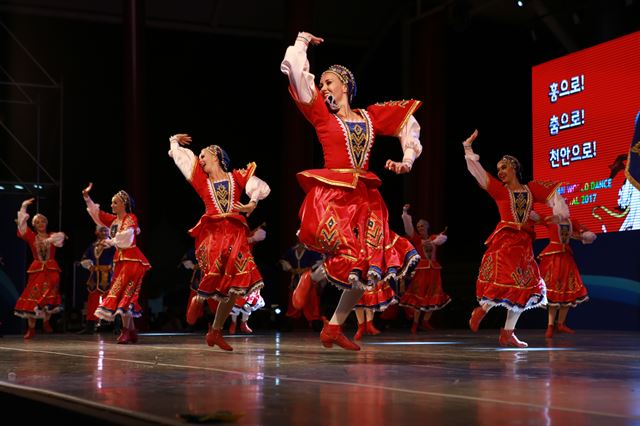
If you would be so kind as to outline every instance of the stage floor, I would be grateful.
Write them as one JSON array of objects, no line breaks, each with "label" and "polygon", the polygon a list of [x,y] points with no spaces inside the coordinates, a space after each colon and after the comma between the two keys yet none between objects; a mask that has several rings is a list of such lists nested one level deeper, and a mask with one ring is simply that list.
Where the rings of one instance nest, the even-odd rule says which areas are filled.
[{"label": "stage floor", "polygon": [[114,335],[79,336],[71,334],[38,335],[26,343],[21,336],[4,336],[0,341],[0,391],[68,408],[115,423],[185,423],[176,416],[181,413],[200,414],[229,411],[240,416],[237,425],[421,425],[613,425],[640,424],[640,333],[626,332],[580,331],[545,341],[544,330],[521,330],[516,334],[531,345],[525,350],[500,348],[497,343],[498,330],[481,330],[477,335],[465,330],[425,332],[413,338],[406,332],[395,331],[364,338],[361,352],[322,348],[317,333],[259,333],[251,336],[235,335],[226,339],[235,349],[231,353],[206,346],[203,335],[141,335],[138,345],[116,345]]}]

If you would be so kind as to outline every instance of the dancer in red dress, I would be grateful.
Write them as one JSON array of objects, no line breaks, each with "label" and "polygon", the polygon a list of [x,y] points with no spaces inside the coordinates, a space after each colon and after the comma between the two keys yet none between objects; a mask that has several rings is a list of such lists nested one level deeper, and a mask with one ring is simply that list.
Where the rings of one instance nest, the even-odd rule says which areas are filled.
[{"label": "dancer in red dress", "polygon": [[14,315],[27,319],[28,329],[23,338],[30,339],[35,335],[36,320],[40,318],[43,320],[43,332],[48,333],[54,332],[49,322],[51,315],[62,311],[61,296],[59,291],[60,275],[61,270],[55,259],[56,248],[62,247],[66,237],[64,233],[60,232],[51,233],[47,231],[48,220],[45,216],[39,213],[33,217],[32,222],[35,232],[26,224],[29,218],[27,207],[33,203],[34,197],[23,202],[17,214],[17,235],[28,244],[34,259],[27,270],[28,278],[26,286],[16,303],[14,311]]},{"label": "dancer in red dress", "polygon": [[[258,202],[268,196],[270,189],[267,184],[255,176],[256,164],[251,162],[246,169],[231,170],[229,156],[221,147],[214,145],[204,148],[197,157],[190,149],[180,146],[191,144],[191,136],[184,134],[176,134],[170,138],[170,155],[179,169],[204,202],[205,212],[197,224],[189,232],[195,239],[196,255],[201,271],[201,277],[196,296],[192,298],[187,314],[187,322],[193,325],[202,314],[204,301],[213,297],[219,301],[213,322],[206,336],[206,341],[209,346],[217,345],[228,352],[234,349],[223,339],[222,330],[224,324],[234,305],[236,297],[245,297],[263,287],[263,281],[252,256],[248,241],[249,231],[247,222],[243,213],[249,216],[256,207]],[[246,205],[240,202],[243,189],[251,199]]]},{"label": "dancer in red dress", "polygon": [[[409,241],[395,234],[389,229],[387,208],[377,188],[381,185],[380,179],[368,170],[370,153],[377,135],[385,135],[399,137],[404,154],[401,162],[387,161],[384,167],[398,174],[408,173],[422,149],[419,140],[419,125],[412,115],[422,102],[414,100],[390,102],[372,105],[365,109],[351,109],[351,101],[357,89],[353,75],[345,66],[333,65],[321,74],[318,88],[314,82],[315,76],[310,73],[306,52],[309,44],[319,45],[324,40],[305,32],[300,32],[294,44],[288,48],[280,69],[289,78],[289,91],[301,112],[314,127],[324,152],[324,168],[299,172],[297,178],[306,195],[299,212],[301,222],[298,239],[309,248],[326,255],[323,266],[328,281],[344,290],[335,312],[330,321],[326,322],[320,337],[324,347],[331,347],[334,343],[348,350],[360,350],[359,346],[345,337],[341,328],[346,318],[367,289],[371,290],[380,284],[381,291],[375,299],[377,304],[387,304],[396,296],[387,282],[403,277],[420,259]],[[293,297],[294,305],[301,305],[295,301],[304,298],[310,286],[311,274],[307,270],[296,290],[302,297]]]},{"label": "dancer in red dress", "polygon": [[136,238],[140,231],[137,218],[133,213],[134,203],[132,197],[123,190],[118,191],[111,199],[111,207],[113,214],[100,210],[100,205],[94,203],[89,194],[92,188],[91,182],[88,187],[82,191],[83,197],[87,205],[87,210],[97,226],[107,226],[110,230],[110,237],[104,242],[107,247],[115,246],[114,265],[110,289],[95,312],[95,316],[107,322],[115,321],[116,316],[120,315],[122,322],[122,330],[116,342],[120,344],[136,343],[139,339],[133,318],[139,318],[143,310],[139,304],[139,295],[145,273],[152,267],[136,243]]},{"label": "dancer in red dress", "polygon": [[412,218],[408,213],[410,205],[406,204],[403,208],[402,216],[405,232],[420,254],[421,259],[406,291],[400,299],[400,306],[413,309],[413,323],[411,329],[411,334],[416,334],[420,323],[420,315],[424,313],[422,328],[428,330],[434,328],[428,323],[433,311],[439,310],[446,306],[451,300],[448,294],[443,291],[441,277],[441,266],[438,262],[436,256],[437,248],[447,241],[447,236],[442,233],[435,235],[429,235],[429,223],[423,219],[419,220],[416,225],[417,233],[413,225]]},{"label": "dancer in red dress", "polygon": [[547,227],[549,234],[549,243],[539,255],[540,263],[540,271],[547,288],[548,310],[548,326],[545,334],[545,338],[553,338],[554,324],[556,332],[573,334],[575,332],[564,324],[570,307],[575,307],[579,304],[588,300],[587,291],[582,281],[579,271],[575,262],[570,244],[570,239],[578,239],[584,244],[589,244],[596,240],[596,235],[578,222],[569,218],[555,222],[553,217],[545,219],[542,224]]},{"label": "dancer in red dress", "polygon": [[322,266],[323,257],[321,254],[308,249],[302,243],[298,242],[294,246],[290,247],[280,260],[280,264],[283,270],[291,274],[291,278],[289,284],[289,289],[288,302],[286,316],[290,318],[300,318],[303,316],[307,320],[309,328],[313,328],[313,321],[321,321],[320,306],[320,293],[323,286],[319,285],[314,289],[310,289],[307,294],[306,300],[303,301],[301,308],[296,308],[293,303],[293,296],[302,276],[306,271],[310,271],[312,281],[317,283],[321,281],[324,283],[324,274]]},{"label": "dancer in red dress", "polygon": [[503,346],[528,347],[527,343],[521,341],[515,336],[514,331],[518,318],[524,310],[543,306],[547,303],[545,283],[541,276],[533,254],[532,245],[534,236],[533,223],[529,216],[534,202],[546,204],[550,206],[555,214],[562,218],[568,217],[568,209],[564,200],[556,191],[559,183],[532,181],[527,184],[521,184],[521,167],[517,158],[507,155],[503,156],[497,165],[499,180],[487,173],[479,162],[479,156],[474,153],[471,145],[478,135],[477,130],[463,142],[467,167],[482,188],[487,191],[497,204],[501,219],[496,228],[486,241],[487,249],[482,260],[476,284],[476,296],[480,306],[474,309],[469,322],[472,331],[477,331],[482,319],[493,306],[504,306],[508,311],[504,328],[500,332],[499,343]]}]

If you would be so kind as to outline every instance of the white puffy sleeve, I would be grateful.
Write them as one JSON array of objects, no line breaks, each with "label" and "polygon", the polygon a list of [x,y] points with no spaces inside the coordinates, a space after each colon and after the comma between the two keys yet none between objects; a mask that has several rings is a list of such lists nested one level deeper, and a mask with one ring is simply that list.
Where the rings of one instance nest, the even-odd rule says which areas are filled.
[{"label": "white puffy sleeve", "polygon": [[569,209],[563,197],[559,195],[557,191],[554,191],[553,195],[549,199],[546,204],[553,209],[553,214],[558,216],[562,219],[567,219],[569,216]]},{"label": "white puffy sleeve", "polygon": [[197,160],[195,155],[190,149],[180,146],[176,139],[173,135],[170,139],[170,149],[168,153],[187,180],[191,180],[191,178],[194,168],[195,164]]},{"label": "white puffy sleeve", "polygon": [[415,233],[415,231],[412,222],[412,217],[405,211],[403,211],[402,216],[403,225],[404,225],[405,234],[409,236],[409,237],[413,237]]},{"label": "white puffy sleeve", "polygon": [[101,221],[99,216],[100,214],[100,205],[93,202],[93,200],[89,197],[84,197],[87,207],[87,211],[94,222],[97,225],[105,227],[107,226]]},{"label": "white puffy sleeve", "polygon": [[29,215],[26,210],[26,207],[21,207],[21,208],[17,213],[17,220],[16,220],[18,232],[22,235],[26,234],[27,226],[27,222],[30,216]]},{"label": "white puffy sleeve", "polygon": [[59,248],[59,247],[63,247],[66,236],[63,232],[54,232],[47,238],[48,242]]},{"label": "white puffy sleeve", "polygon": [[270,187],[263,181],[259,178],[255,176],[251,176],[247,182],[245,189],[246,194],[250,197],[250,199],[256,203],[261,200],[262,200],[268,196],[270,192]]},{"label": "white puffy sleeve", "polygon": [[112,240],[113,245],[121,249],[127,248],[132,246],[134,241],[135,231],[133,228],[128,228],[124,230],[116,233],[115,237]]},{"label": "white puffy sleeve", "polygon": [[471,144],[467,144],[463,143],[464,148],[465,152],[465,159],[467,164],[467,168],[477,181],[482,188],[486,190],[489,183],[489,179],[487,173],[482,166],[479,161],[480,159],[479,155],[475,154],[472,149]]},{"label": "white puffy sleeve", "polygon": [[444,244],[447,241],[448,237],[444,234],[438,234],[432,241],[433,244],[437,246]]},{"label": "white puffy sleeve", "polygon": [[308,104],[313,100],[316,94],[314,81],[316,77],[309,72],[309,63],[307,57],[307,49],[308,45],[299,37],[293,45],[288,47],[280,67],[282,73],[288,77],[292,95],[300,102]]},{"label": "white puffy sleeve", "polygon": [[402,128],[398,136],[400,140],[403,152],[403,158],[402,162],[411,168],[416,158],[420,156],[422,152],[422,146],[419,139],[420,133],[420,125],[412,114]]}]

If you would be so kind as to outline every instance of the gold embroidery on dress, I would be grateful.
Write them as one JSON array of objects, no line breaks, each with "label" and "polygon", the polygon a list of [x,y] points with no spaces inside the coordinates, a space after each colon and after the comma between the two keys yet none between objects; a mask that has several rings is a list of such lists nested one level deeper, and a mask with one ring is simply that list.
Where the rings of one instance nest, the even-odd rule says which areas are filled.
[{"label": "gold embroidery on dress", "polygon": [[221,212],[228,212],[231,204],[231,201],[230,197],[231,193],[229,190],[227,185],[231,185],[231,181],[223,181],[221,182],[213,183],[214,189],[214,193],[216,200]]},{"label": "gold embroidery on dress", "polygon": [[521,267],[516,267],[515,271],[511,273],[512,278],[517,286],[522,287],[528,287],[531,282],[533,278],[533,272],[529,268],[523,271]]},{"label": "gold embroidery on dress", "polygon": [[492,255],[489,255],[482,263],[480,270],[480,275],[483,281],[491,281],[493,276],[494,263]]},{"label": "gold embroidery on dress", "polygon": [[367,222],[366,240],[366,244],[371,248],[376,249],[380,246],[384,236],[382,229],[382,222],[376,215],[372,213],[369,218]]},{"label": "gold embroidery on dress", "polygon": [[639,140],[636,144],[635,143],[631,149],[631,152],[636,154],[639,155],[640,155],[640,142]]},{"label": "gold embroidery on dress", "polygon": [[336,214],[329,208],[325,214],[324,219],[321,223],[316,234],[316,239],[321,248],[329,252],[337,252],[340,246],[341,237]]}]

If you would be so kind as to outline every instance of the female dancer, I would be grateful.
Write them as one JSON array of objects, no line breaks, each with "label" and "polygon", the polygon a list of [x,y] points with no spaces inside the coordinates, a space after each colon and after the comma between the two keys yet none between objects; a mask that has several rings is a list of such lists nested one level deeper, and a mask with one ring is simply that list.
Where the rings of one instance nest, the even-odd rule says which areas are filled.
[{"label": "female dancer", "polygon": [[540,271],[547,288],[548,310],[548,326],[545,334],[545,338],[553,338],[554,327],[558,333],[574,333],[574,331],[565,325],[568,310],[589,299],[578,269],[573,257],[573,253],[570,244],[570,239],[578,239],[584,244],[590,244],[596,239],[596,235],[578,222],[572,219],[567,218],[556,223],[555,217],[545,218],[543,225],[549,230],[549,245],[539,254],[540,264]]},{"label": "female dancer", "polygon": [[112,280],[110,289],[95,312],[95,316],[108,322],[113,322],[119,314],[122,321],[121,332],[117,340],[118,344],[136,343],[138,339],[134,318],[140,318],[142,310],[138,300],[143,278],[147,270],[152,267],[136,243],[136,237],[140,230],[137,218],[133,213],[134,203],[132,197],[123,190],[118,191],[111,199],[112,214],[100,210],[100,205],[94,203],[89,194],[92,188],[92,182],[82,192],[90,216],[98,226],[107,226],[110,230],[109,237],[103,243],[109,247],[115,246],[116,250],[114,255]]},{"label": "female dancer", "polygon": [[[344,290],[331,320],[326,323],[319,337],[325,347],[331,347],[334,343],[348,350],[360,350],[358,346],[343,335],[341,326],[366,289],[376,289],[379,283],[384,282],[374,301],[379,305],[388,304],[395,296],[387,281],[403,277],[419,260],[418,254],[407,240],[398,236],[389,229],[387,208],[378,190],[381,180],[368,169],[370,154],[376,135],[397,136],[400,140],[404,154],[402,162],[387,161],[384,167],[398,174],[408,173],[422,149],[419,140],[419,126],[412,114],[422,103],[414,100],[382,103],[370,106],[366,109],[352,109],[351,102],[356,93],[356,83],[353,75],[345,66],[333,65],[321,74],[318,88],[314,82],[315,76],[310,73],[306,52],[309,44],[319,45],[323,39],[301,31],[294,44],[288,48],[280,69],[289,79],[289,90],[296,104],[305,117],[314,127],[323,149],[325,164],[323,169],[303,171],[296,176],[306,195],[299,213],[301,224],[298,239],[309,248],[326,255],[323,265],[328,281]],[[295,292],[304,296],[311,284],[311,275],[308,270],[303,275]],[[301,308],[296,301],[305,299],[294,294],[293,300],[295,308]]]},{"label": "female dancer", "polygon": [[[219,301],[213,322],[206,336],[206,341],[209,346],[217,345],[228,352],[234,349],[222,337],[222,328],[234,305],[236,297],[245,297],[263,287],[263,281],[252,256],[248,240],[249,230],[245,217],[241,213],[249,216],[257,206],[258,201],[267,197],[270,191],[269,186],[254,175],[256,164],[251,162],[246,169],[231,170],[229,155],[218,145],[211,145],[201,150],[198,158],[190,149],[180,146],[191,144],[191,137],[186,134],[176,134],[170,138],[170,155],[182,173],[205,203],[205,212],[196,226],[189,231],[190,235],[195,238],[196,255],[201,269],[201,278],[196,295],[192,299],[187,312],[187,322],[193,325],[202,314],[204,301],[213,297]],[[248,204],[239,203],[243,188],[251,199]]]},{"label": "female dancer", "polygon": [[534,202],[545,203],[550,206],[555,214],[562,218],[568,217],[568,209],[564,200],[556,191],[560,183],[532,181],[527,184],[521,184],[521,165],[515,157],[508,155],[503,156],[497,164],[498,180],[485,171],[479,161],[479,156],[473,152],[471,145],[478,135],[477,130],[463,142],[467,167],[482,188],[487,191],[497,204],[501,219],[496,228],[486,241],[487,249],[482,260],[476,285],[476,296],[480,306],[474,309],[469,322],[472,331],[477,331],[481,321],[488,311],[495,306],[504,306],[508,311],[505,326],[500,332],[499,342],[500,346],[528,347],[527,343],[519,340],[513,332],[519,317],[524,310],[543,306],[547,303],[545,283],[541,276],[533,255],[532,244],[534,236],[533,225],[530,215]]},{"label": "female dancer", "polygon": [[447,236],[442,233],[435,235],[429,235],[429,223],[423,218],[416,223],[417,234],[414,229],[412,218],[408,213],[410,205],[406,204],[403,208],[402,218],[406,234],[417,249],[421,259],[410,282],[409,287],[400,300],[400,306],[413,309],[414,313],[411,333],[416,335],[420,321],[420,315],[424,312],[423,329],[432,329],[429,320],[433,312],[446,306],[452,299],[443,291],[441,279],[441,267],[436,258],[437,247],[447,242]]},{"label": "female dancer", "polygon": [[32,222],[35,232],[27,225],[28,218],[27,207],[33,203],[34,197],[23,202],[17,214],[17,235],[28,244],[32,252],[33,260],[27,271],[28,277],[27,284],[15,305],[14,315],[27,319],[28,327],[23,339],[31,339],[35,334],[35,325],[38,318],[43,318],[43,332],[48,333],[54,332],[49,322],[52,314],[62,311],[61,298],[59,291],[60,275],[61,271],[55,259],[56,248],[62,247],[66,237],[64,233],[60,232],[51,233],[47,231],[48,220],[45,216],[39,213],[33,217]]}]

